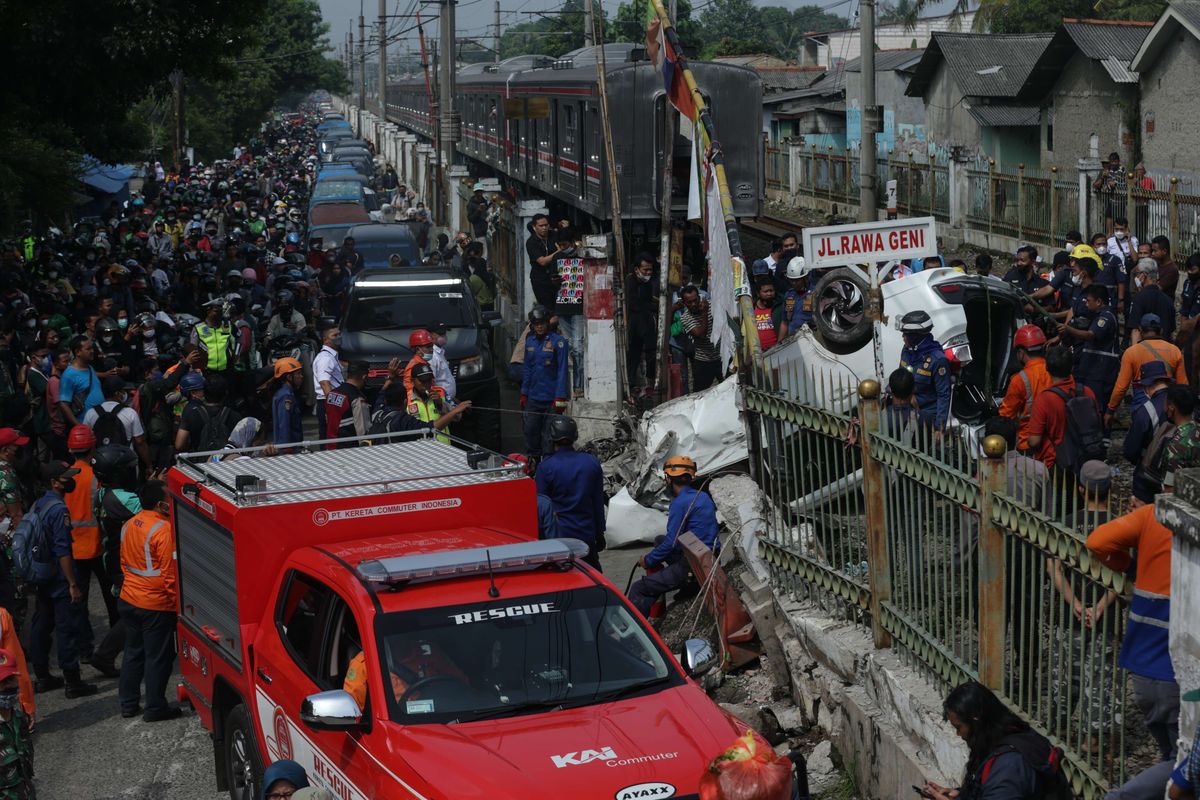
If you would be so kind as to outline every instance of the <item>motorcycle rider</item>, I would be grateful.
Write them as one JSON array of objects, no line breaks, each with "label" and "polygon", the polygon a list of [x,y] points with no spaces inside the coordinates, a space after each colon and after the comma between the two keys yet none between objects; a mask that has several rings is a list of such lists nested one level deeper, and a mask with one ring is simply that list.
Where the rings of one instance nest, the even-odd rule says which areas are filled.
[{"label": "motorcycle rider", "polygon": [[295,296],[291,290],[283,289],[278,292],[274,304],[274,313],[269,321],[266,335],[268,340],[288,334],[297,335],[304,331],[308,324],[306,318],[295,309]]}]

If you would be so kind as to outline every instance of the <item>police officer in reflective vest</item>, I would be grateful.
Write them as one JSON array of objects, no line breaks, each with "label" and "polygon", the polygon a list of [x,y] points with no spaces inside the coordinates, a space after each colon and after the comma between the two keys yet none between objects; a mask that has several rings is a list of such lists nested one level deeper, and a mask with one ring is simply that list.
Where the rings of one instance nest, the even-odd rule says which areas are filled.
[{"label": "police officer in reflective vest", "polygon": [[[419,362],[411,367],[409,374],[412,379],[412,387],[407,408],[408,414],[425,423],[432,423],[451,411],[442,395],[433,389],[434,373],[429,363]],[[445,426],[436,436],[441,441],[449,444],[449,427]]]},{"label": "police officer in reflective vest", "polygon": [[143,485],[138,492],[142,510],[126,523],[121,534],[120,561],[124,577],[118,604],[126,629],[126,647],[121,669],[118,691],[122,717],[130,718],[138,714],[141,685],[145,682],[145,710],[142,717],[145,722],[156,722],[180,717],[181,709],[167,705],[166,689],[174,664],[173,634],[176,626],[176,549],[165,482],[153,480]]},{"label": "police officer in reflective vest", "polygon": [[222,322],[223,308],[225,301],[222,297],[205,302],[206,319],[194,328],[192,335],[193,342],[207,353],[207,371],[224,371],[230,364],[230,351],[233,338],[230,326]]},{"label": "police officer in reflective vest", "polygon": [[900,367],[913,373],[915,384],[914,394],[922,422],[929,424],[939,431],[945,427],[949,414],[951,395],[951,384],[950,365],[942,346],[932,336],[932,322],[928,313],[922,310],[906,313],[901,319],[900,328],[905,344],[901,356]]}]

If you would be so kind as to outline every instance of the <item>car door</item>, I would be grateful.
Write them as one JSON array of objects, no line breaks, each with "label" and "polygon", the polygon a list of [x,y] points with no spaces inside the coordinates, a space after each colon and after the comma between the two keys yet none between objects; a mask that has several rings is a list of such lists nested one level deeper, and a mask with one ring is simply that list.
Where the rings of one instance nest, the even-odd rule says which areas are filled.
[{"label": "car door", "polygon": [[[299,569],[290,569],[285,576],[274,605],[273,618],[260,627],[255,643],[256,710],[265,744],[265,765],[277,759],[293,759],[304,767],[312,784],[326,788],[342,800],[366,800],[374,795],[370,773],[354,739],[361,732],[315,730],[300,721],[300,709],[305,698],[314,693],[340,688],[346,665],[329,660],[330,642],[340,638],[348,642],[350,634],[340,628],[343,618],[335,612],[346,605],[328,585]],[[333,680],[338,668],[343,671],[335,686]]]}]

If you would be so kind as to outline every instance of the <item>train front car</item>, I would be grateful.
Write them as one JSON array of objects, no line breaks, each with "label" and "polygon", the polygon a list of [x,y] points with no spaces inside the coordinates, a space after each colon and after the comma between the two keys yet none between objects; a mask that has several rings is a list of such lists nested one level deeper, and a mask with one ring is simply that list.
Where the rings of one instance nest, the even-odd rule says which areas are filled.
[{"label": "train front car", "polygon": [[[462,121],[459,149],[474,177],[499,177],[523,198],[543,196],[556,208],[568,215],[580,230],[605,230],[611,219],[610,180],[602,120],[596,48],[584,48],[555,59],[543,56],[520,56],[492,65],[471,65],[457,74],[456,105]],[[658,229],[665,194],[662,184],[663,128],[667,104],[662,74],[645,58],[644,47],[628,44],[612,44],[605,47],[614,162],[620,189],[621,213],[628,235],[653,235]],[[736,217],[758,216],[762,197],[762,87],[757,71],[743,67],[711,62],[691,62],[698,86],[710,108],[724,159]],[[429,120],[429,100],[423,80],[410,80],[390,87],[389,117],[427,142],[434,132]],[[692,167],[689,141],[681,134],[676,113],[676,135],[672,154],[675,177],[669,200],[674,218],[686,216],[689,172]]]}]

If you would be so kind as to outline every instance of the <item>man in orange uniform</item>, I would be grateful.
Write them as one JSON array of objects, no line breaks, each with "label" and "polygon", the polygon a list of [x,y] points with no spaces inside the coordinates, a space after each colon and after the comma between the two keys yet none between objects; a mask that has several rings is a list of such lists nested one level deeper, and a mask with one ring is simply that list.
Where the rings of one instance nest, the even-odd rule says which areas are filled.
[{"label": "man in orange uniform", "polygon": [[0,607],[0,649],[6,650],[13,655],[17,670],[20,705],[30,719],[31,728],[36,718],[36,707],[32,682],[13,618],[7,609]]},{"label": "man in orange uniform", "polygon": [[[411,398],[413,390],[413,378],[412,374],[414,367],[420,364],[429,364],[433,351],[433,338],[429,331],[424,329],[418,329],[409,336],[409,346],[414,354],[406,366],[404,373],[404,383],[407,396]],[[444,397],[445,393],[441,387],[435,387],[434,391]]]},{"label": "man in orange uniform", "polygon": [[[433,643],[411,641],[403,645],[403,652],[396,668],[407,675],[407,680],[394,672],[390,674],[392,692],[398,702],[410,687],[425,679],[437,676],[446,676],[454,679],[466,686],[469,682],[466,676],[445,653],[440,647]],[[361,651],[350,662],[342,689],[352,695],[361,709],[365,709],[367,693],[367,673],[365,652]],[[409,699],[419,699],[419,692],[414,692]]]},{"label": "man in orange uniform", "polygon": [[1046,369],[1044,354],[1047,339],[1041,328],[1031,324],[1020,327],[1013,340],[1016,355],[1022,365],[1021,371],[1011,377],[999,412],[1000,416],[1012,419],[1017,423],[1017,447],[1020,454],[1031,455],[1028,441],[1028,430],[1035,398],[1052,383]]},{"label": "man in orange uniform", "polygon": [[108,576],[103,564],[100,530],[93,504],[98,485],[90,462],[95,450],[96,439],[92,429],[85,425],[72,426],[68,434],[67,444],[74,461],[72,467],[80,470],[75,480],[75,488],[64,497],[71,520],[72,554],[75,561],[76,578],[84,599],[76,606],[81,611],[78,626],[80,659],[90,663],[94,652],[94,635],[88,611],[88,598],[92,575],[96,578],[107,611],[109,626],[115,625],[118,619],[116,602]]},{"label": "man in orange uniform", "polygon": [[1163,760],[1173,759],[1176,747],[1180,706],[1180,694],[1169,652],[1169,626],[1171,615],[1171,575],[1172,531],[1156,520],[1154,504],[1144,504],[1135,499],[1131,503],[1135,508],[1129,513],[1094,529],[1086,541],[1087,548],[1106,566],[1117,571],[1128,571],[1136,556],[1136,578],[1128,615],[1127,630],[1122,641],[1118,664],[1131,673],[1135,699],[1142,712],[1146,726],[1158,745]]},{"label": "man in orange uniform", "polygon": [[1116,383],[1109,399],[1105,421],[1106,427],[1110,427],[1115,414],[1132,382],[1134,386],[1132,403],[1135,408],[1147,400],[1140,384],[1140,373],[1142,365],[1150,361],[1161,361],[1167,368],[1167,372],[1177,384],[1187,385],[1188,379],[1182,354],[1177,346],[1161,338],[1162,322],[1160,316],[1151,313],[1143,316],[1139,324],[1141,339],[1126,349],[1121,358],[1120,369]]},{"label": "man in orange uniform", "polygon": [[122,717],[130,718],[138,713],[141,684],[145,679],[146,703],[143,721],[153,722],[177,718],[181,715],[180,708],[167,705],[165,693],[174,662],[173,636],[177,612],[176,549],[165,485],[162,481],[152,480],[137,491],[142,510],[129,520],[122,529],[120,556],[123,580],[119,602],[119,611],[126,628],[126,642],[119,684],[119,699]]}]

